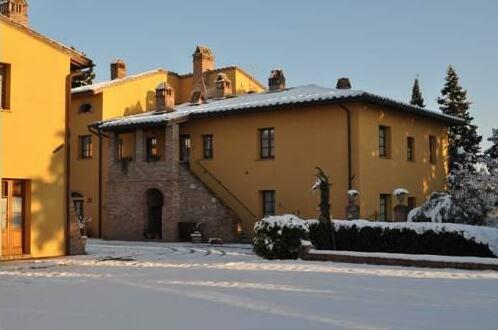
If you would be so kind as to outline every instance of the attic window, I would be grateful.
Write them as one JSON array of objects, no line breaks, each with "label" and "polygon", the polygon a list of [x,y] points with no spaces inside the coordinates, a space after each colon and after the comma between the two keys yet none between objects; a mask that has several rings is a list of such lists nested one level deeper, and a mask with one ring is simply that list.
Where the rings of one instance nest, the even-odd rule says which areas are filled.
[{"label": "attic window", "polygon": [[79,110],[78,112],[81,113],[87,113],[92,111],[93,109],[92,105],[88,103],[84,103],[80,105]]}]

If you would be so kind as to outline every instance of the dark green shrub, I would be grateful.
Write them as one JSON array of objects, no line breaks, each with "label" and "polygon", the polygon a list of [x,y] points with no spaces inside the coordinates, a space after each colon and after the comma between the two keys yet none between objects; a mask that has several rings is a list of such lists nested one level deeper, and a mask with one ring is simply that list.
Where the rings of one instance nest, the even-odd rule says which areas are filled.
[{"label": "dark green shrub", "polygon": [[254,231],[253,249],[257,255],[267,259],[297,259],[299,254],[299,250],[301,246],[301,241],[306,239],[309,235],[309,229],[305,221],[293,215],[285,215],[281,216],[274,216],[265,218],[255,224]]}]

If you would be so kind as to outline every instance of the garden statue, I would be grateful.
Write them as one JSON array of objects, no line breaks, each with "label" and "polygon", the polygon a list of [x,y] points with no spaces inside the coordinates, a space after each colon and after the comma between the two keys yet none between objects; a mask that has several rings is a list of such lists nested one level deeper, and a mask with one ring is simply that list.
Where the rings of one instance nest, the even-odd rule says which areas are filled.
[{"label": "garden statue", "polygon": [[359,219],[360,217],[360,208],[356,203],[356,198],[359,194],[360,193],[356,190],[350,190],[347,192],[348,198],[348,204],[345,209],[347,220],[352,220]]},{"label": "garden statue", "polygon": [[406,189],[400,188],[396,189],[395,189],[393,193],[397,199],[398,203],[394,208],[394,221],[397,222],[406,222],[408,218],[409,209],[407,205],[404,204],[405,199],[406,197],[409,193]]}]

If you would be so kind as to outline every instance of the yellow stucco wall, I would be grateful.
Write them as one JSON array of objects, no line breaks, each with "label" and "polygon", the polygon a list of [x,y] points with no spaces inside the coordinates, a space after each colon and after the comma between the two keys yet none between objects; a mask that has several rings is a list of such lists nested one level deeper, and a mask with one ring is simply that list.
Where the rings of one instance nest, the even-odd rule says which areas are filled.
[{"label": "yellow stucco wall", "polygon": [[[251,217],[251,213],[258,218],[262,215],[260,190],[276,190],[276,213],[296,213],[306,218],[317,217],[318,195],[312,194],[311,187],[314,181],[315,167],[319,166],[330,174],[335,191],[344,191],[347,187],[347,164],[345,160],[347,153],[346,114],[338,109],[324,106],[316,106],[303,110],[297,109],[264,113],[244,114],[213,118],[193,120],[181,125],[181,134],[190,134],[192,139],[191,160],[191,169],[241,217],[245,232],[250,232],[254,221]],[[275,160],[259,160],[259,129],[270,127],[275,128]],[[210,160],[202,160],[202,135],[214,134],[214,158]],[[334,214],[342,214],[343,195],[332,193],[332,209]],[[231,195],[206,173],[203,166],[252,212],[247,212]]]},{"label": "yellow stucco wall", "polygon": [[42,257],[63,255],[65,251],[64,231],[65,227],[65,155],[64,144],[65,122],[66,78],[70,72],[70,60],[69,56],[33,37],[0,21],[0,62],[11,64],[10,103],[10,110],[0,112],[0,130],[2,178],[31,180],[31,229],[31,243],[30,250],[32,257]]},{"label": "yellow stucco wall", "polygon": [[[332,184],[331,201],[333,218],[345,218],[346,194],[348,189],[346,112],[334,105],[311,107],[299,110],[293,109],[262,113],[232,115],[224,117],[191,120],[181,126],[181,134],[190,134],[192,139],[191,169],[240,216],[248,233],[252,228],[251,215],[262,216],[260,190],[276,190],[277,213],[296,213],[305,218],[317,218],[318,195],[314,195],[310,189],[314,179],[315,167],[320,166],[330,175]],[[358,201],[362,208],[360,216],[373,218],[379,207],[379,195],[383,193],[391,194],[398,187],[407,188],[420,205],[431,192],[444,189],[446,175],[444,159],[445,123],[365,104],[349,104],[352,116],[352,164],[353,188],[362,192]],[[275,160],[259,160],[258,128],[275,127]],[[392,155],[390,159],[378,159],[378,129],[379,125],[391,126]],[[202,160],[202,135],[214,134],[214,159]],[[438,136],[439,142],[437,166],[428,163],[428,135]],[[406,136],[416,137],[416,162],[408,162],[406,158]]]},{"label": "yellow stucco wall", "polygon": [[[355,132],[357,140],[354,155],[357,160],[355,171],[355,188],[359,190],[363,218],[375,219],[375,214],[378,210],[380,194],[392,194],[395,188],[404,188],[411,192],[409,196],[414,197],[419,205],[435,191],[440,191],[445,189],[447,174],[446,170],[447,130],[447,125],[439,121],[417,116],[410,116],[402,112],[369,105],[353,105],[356,127]],[[389,127],[391,134],[391,154],[389,158],[380,158],[378,153],[379,125]],[[431,164],[429,160],[429,135],[436,136],[438,140],[437,161],[435,165]],[[407,160],[407,137],[415,137],[415,162]],[[391,196],[393,207],[396,203],[395,197]]]}]

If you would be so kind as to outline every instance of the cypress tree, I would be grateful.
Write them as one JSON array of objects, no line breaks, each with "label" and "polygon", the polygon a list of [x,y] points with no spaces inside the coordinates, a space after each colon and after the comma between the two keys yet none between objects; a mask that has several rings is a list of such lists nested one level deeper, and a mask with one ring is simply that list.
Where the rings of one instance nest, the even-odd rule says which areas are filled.
[{"label": "cypress tree", "polygon": [[411,99],[410,104],[416,106],[423,108],[425,107],[424,100],[424,99],[420,90],[418,77],[417,79],[416,77],[412,90],[412,95]]},{"label": "cypress tree", "polygon": [[319,190],[320,194],[320,202],[319,207],[320,211],[319,222],[319,234],[317,238],[317,245],[320,250],[327,250],[336,249],[336,245],[335,241],[333,224],[331,220],[330,205],[330,186],[331,186],[328,175],[320,168],[317,166],[316,181],[313,187],[313,190]]},{"label": "cypress tree", "polygon": [[459,84],[459,78],[453,67],[449,66],[445,80],[446,81],[444,87],[441,91],[441,95],[437,100],[443,113],[449,115],[462,119],[465,123],[461,125],[455,125],[450,127],[448,133],[449,142],[448,149],[448,161],[450,173],[463,169],[470,172],[475,172],[474,166],[478,161],[480,150],[480,144],[482,137],[477,134],[477,126],[472,123],[474,119],[469,112],[471,102],[467,100],[467,91],[462,88]]}]

